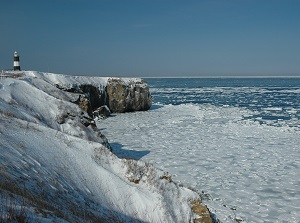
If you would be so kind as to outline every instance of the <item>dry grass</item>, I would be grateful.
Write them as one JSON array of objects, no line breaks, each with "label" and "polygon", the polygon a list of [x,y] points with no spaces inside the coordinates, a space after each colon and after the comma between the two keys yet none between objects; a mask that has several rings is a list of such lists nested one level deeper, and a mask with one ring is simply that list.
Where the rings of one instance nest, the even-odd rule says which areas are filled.
[{"label": "dry grass", "polygon": [[11,78],[19,78],[25,76],[23,73],[17,73],[19,74],[15,74],[8,76]]},{"label": "dry grass", "polygon": [[213,221],[210,215],[210,213],[206,205],[202,204],[202,201],[200,199],[196,199],[196,200],[191,201],[192,209],[192,211],[196,214],[200,216],[199,218],[195,218],[194,221],[196,223],[213,223]]},{"label": "dry grass", "polygon": [[23,73],[19,73],[13,74],[5,72],[1,72],[0,75],[0,80],[2,80],[8,78],[19,78],[25,76]]},{"label": "dry grass", "polygon": [[160,176],[160,179],[163,179],[169,182],[173,182],[171,175],[170,175],[167,173],[163,174],[165,175]]},{"label": "dry grass", "polygon": [[[5,170],[0,169],[0,223],[38,223],[44,218],[51,219],[55,222],[59,222],[63,220],[69,222],[104,223],[119,223],[124,222],[137,223],[142,221],[137,220],[137,215],[123,215],[115,211],[115,210],[119,209],[118,204],[111,204],[109,209],[104,211],[99,209],[101,205],[89,199],[85,199],[85,201],[79,203],[71,198],[78,196],[69,192],[68,193],[57,190],[54,196],[49,193],[49,188],[47,188],[47,183],[41,183],[35,186],[39,187],[39,191],[31,192],[27,187],[24,181],[20,182],[10,179]],[[126,203],[126,205],[132,205],[130,204]]]},{"label": "dry grass", "polygon": [[59,203],[59,200],[65,199],[64,195],[59,191],[57,192],[55,201],[47,192],[44,192],[48,190],[41,190],[42,192],[38,194],[36,193],[32,193],[26,188],[25,181],[22,187],[18,182],[10,179],[0,174],[0,200],[6,202],[1,202],[0,207],[0,223],[9,222],[18,222],[22,223],[29,222],[39,222],[38,219],[43,218],[58,218],[63,219],[70,222],[74,222],[74,219],[82,219],[86,222],[95,222],[100,223],[105,222],[101,216],[97,216],[93,213],[85,210],[85,207],[81,207],[77,204],[67,200],[66,199],[64,203],[64,207],[61,207],[61,203]]}]

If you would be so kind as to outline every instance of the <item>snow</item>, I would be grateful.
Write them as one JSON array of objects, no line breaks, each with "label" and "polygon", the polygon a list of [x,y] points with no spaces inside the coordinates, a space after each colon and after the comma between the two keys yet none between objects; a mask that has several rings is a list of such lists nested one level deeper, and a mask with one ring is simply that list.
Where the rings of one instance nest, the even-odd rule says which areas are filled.
[{"label": "snow", "polygon": [[300,156],[299,152],[300,138],[299,128],[293,128],[283,122],[278,127],[260,123],[255,119],[246,119],[242,117],[251,117],[255,114],[247,109],[235,107],[192,104],[170,105],[155,104],[150,111],[136,113],[118,114],[108,119],[99,121],[98,125],[106,136],[119,157],[126,157],[139,158],[171,173],[173,178],[186,186],[190,186],[205,193],[208,199],[204,201],[213,213],[223,222],[299,222],[300,216]]},{"label": "snow", "polygon": [[[114,217],[122,221],[165,222],[188,222],[195,217],[191,210],[190,200],[199,199],[199,195],[195,192],[163,178],[167,173],[145,162],[123,159],[112,154],[109,149],[105,147],[105,138],[97,136],[93,129],[85,127],[79,119],[87,115],[69,100],[71,95],[57,89],[54,85],[69,86],[75,84],[92,83],[104,87],[109,78],[91,77],[76,77],[30,71],[25,71],[23,77],[15,79],[9,78],[0,81],[0,154],[1,204],[5,199],[5,193],[14,193],[18,205],[25,205],[27,209],[31,210],[30,217],[45,222],[52,220],[63,222],[84,222],[89,215],[91,219],[108,218]],[[56,121],[57,117],[70,112],[73,116],[68,118],[65,123],[60,124]],[[26,190],[26,203],[19,202],[20,195],[16,192]],[[18,189],[14,190],[5,187],[4,181]],[[136,141],[135,136],[128,135],[128,141]],[[140,79],[124,79],[129,82]],[[0,217],[4,217],[2,212]]]},{"label": "snow", "polygon": [[74,76],[62,74],[47,73],[32,71],[25,71],[26,76],[40,78],[52,84],[56,84],[62,86],[68,87],[80,84],[90,84],[101,87],[102,86],[106,86],[109,79],[118,79],[128,84],[132,82],[142,82],[142,79],[138,78],[127,78],[107,77],[87,76]]}]

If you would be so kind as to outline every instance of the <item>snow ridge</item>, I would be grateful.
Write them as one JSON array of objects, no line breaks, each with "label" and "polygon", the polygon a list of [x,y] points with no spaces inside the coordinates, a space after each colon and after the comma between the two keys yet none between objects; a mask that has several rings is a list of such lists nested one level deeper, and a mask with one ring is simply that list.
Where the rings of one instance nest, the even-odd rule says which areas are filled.
[{"label": "snow ridge", "polygon": [[[0,220],[8,221],[12,215],[10,210],[13,206],[16,211],[15,216],[26,218],[28,221],[51,222],[104,222],[108,221],[131,222],[189,222],[198,217],[192,210],[191,201],[200,199],[199,194],[174,183],[168,174],[144,162],[119,158],[110,151],[107,139],[103,136],[98,128],[90,124],[92,120],[89,115],[72,102],[72,95],[57,88],[56,84],[69,87],[75,84],[92,83],[102,88],[106,85],[109,78],[93,77],[77,77],[31,71],[24,71],[20,77],[1,80],[0,86],[0,201],[3,205],[0,209]],[[141,81],[138,79],[125,79],[122,81]]]}]

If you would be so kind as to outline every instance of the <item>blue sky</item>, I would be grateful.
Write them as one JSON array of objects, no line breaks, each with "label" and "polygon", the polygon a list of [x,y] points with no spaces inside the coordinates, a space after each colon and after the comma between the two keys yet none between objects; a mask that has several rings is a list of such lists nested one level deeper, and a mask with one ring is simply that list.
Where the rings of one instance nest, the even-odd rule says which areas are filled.
[{"label": "blue sky", "polygon": [[8,1],[0,2],[0,69],[8,69],[13,67],[13,53],[16,49],[20,56],[21,69],[79,75],[128,76],[204,76],[283,75],[300,75],[300,0],[159,0],[20,0]]}]

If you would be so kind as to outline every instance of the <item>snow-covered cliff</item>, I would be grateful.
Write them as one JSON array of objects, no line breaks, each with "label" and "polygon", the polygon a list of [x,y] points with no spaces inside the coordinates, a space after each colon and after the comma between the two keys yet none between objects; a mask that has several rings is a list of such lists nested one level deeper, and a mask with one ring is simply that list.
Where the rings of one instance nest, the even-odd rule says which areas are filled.
[{"label": "snow-covered cliff", "polygon": [[113,112],[117,112],[140,111],[147,110],[151,107],[152,101],[148,86],[145,81],[139,78],[123,78],[101,77],[71,76],[50,73],[32,72],[25,72],[25,74],[30,77],[43,79],[43,80],[59,89],[70,93],[70,99],[77,103],[86,111],[90,114],[99,107],[106,105]]},{"label": "snow-covered cliff", "polygon": [[[27,71],[15,78],[7,78],[0,81],[0,221],[12,221],[16,219],[25,219],[31,222],[35,221],[46,222],[53,220],[57,222],[191,222],[211,222],[210,214],[204,205],[202,205],[198,194],[173,182],[168,174],[144,162],[133,160],[120,159],[111,152],[106,138],[101,133],[88,112],[84,110],[75,103],[78,99],[78,86],[98,86],[99,92],[106,87],[110,79],[98,77],[78,77]],[[118,79],[132,86],[136,83],[147,85],[139,79]]]}]

